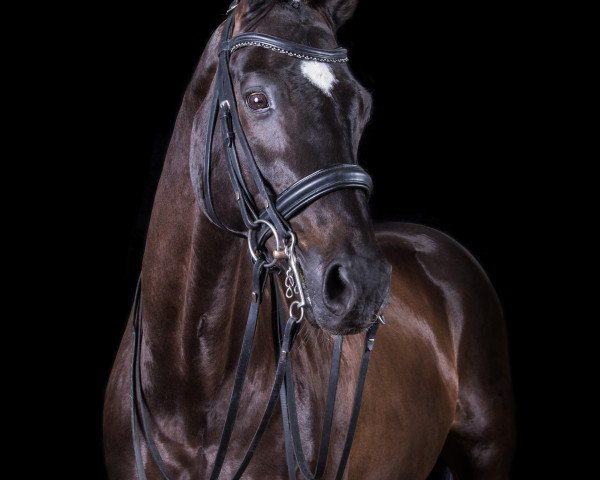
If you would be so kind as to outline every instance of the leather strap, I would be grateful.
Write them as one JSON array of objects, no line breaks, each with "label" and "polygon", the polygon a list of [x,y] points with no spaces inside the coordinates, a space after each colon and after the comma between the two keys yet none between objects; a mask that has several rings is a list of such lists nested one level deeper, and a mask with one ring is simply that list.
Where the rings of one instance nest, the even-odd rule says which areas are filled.
[{"label": "leather strap", "polygon": [[131,375],[130,384],[131,382],[131,394],[132,398],[131,411],[131,416],[132,438],[137,476],[139,480],[147,480],[145,473],[144,465],[141,450],[141,442],[139,430],[139,421],[137,409],[137,400],[138,388],[137,384],[140,346],[140,334],[139,330],[140,320],[139,315],[140,293],[140,282],[138,279],[133,306],[133,349]]},{"label": "leather strap", "polygon": [[278,394],[281,389],[287,367],[290,363],[289,360],[297,325],[297,318],[291,317],[287,321],[280,346],[275,378],[267,404],[262,418],[249,447],[238,469],[233,478],[235,480],[239,480],[250,462],[259,442],[267,428],[277,402]]},{"label": "leather strap", "polygon": [[[371,177],[359,166],[355,164],[336,164],[317,171],[301,179],[285,190],[278,197],[275,204],[277,209],[286,220],[291,219],[306,207],[320,198],[334,191],[351,188],[362,189],[369,197],[373,189],[373,183]],[[262,245],[271,234],[271,230],[262,225],[258,235],[258,245]],[[259,217],[266,220],[267,216],[266,212],[262,212]]]},{"label": "leather strap", "polygon": [[326,400],[325,412],[317,461],[314,474],[311,471],[303,450],[301,441],[293,380],[293,370],[291,361],[288,365],[285,380],[285,391],[287,407],[287,414],[290,424],[289,430],[291,434],[296,460],[302,473],[307,480],[320,480],[324,474],[329,450],[331,433],[340,368],[343,341],[343,337],[338,334],[335,339]]},{"label": "leather strap", "polygon": [[[219,53],[219,64],[217,72],[217,77],[220,84],[220,105],[224,135],[224,147],[230,170],[230,177],[232,181],[246,228],[250,229],[256,226],[254,221],[258,218],[259,212],[246,184],[239,161],[236,148],[236,140],[242,150],[249,176],[257,188],[260,202],[267,212],[270,221],[280,236],[286,236],[289,229],[281,216],[273,207],[273,195],[261,173],[246,137],[240,121],[234,90],[229,69],[229,59],[232,52],[228,49],[222,49]],[[223,44],[226,44],[233,31],[234,15],[230,15],[223,33]],[[206,161],[210,162],[210,158]]]},{"label": "leather strap", "polygon": [[[288,478],[292,480],[296,478],[296,472],[292,439],[290,429],[287,402],[287,394],[285,384],[282,384],[280,388],[280,402],[284,433],[284,443],[287,467],[288,469]],[[276,351],[281,342],[282,334],[281,330],[282,328],[281,313],[282,303],[279,292],[273,284],[272,289],[272,297],[274,300],[272,304],[273,337],[276,347]]]},{"label": "leather strap", "polygon": [[264,261],[259,259],[254,265],[253,274],[253,300],[250,306],[247,323],[235,377],[234,384],[224,425],[215,461],[210,479],[214,480],[218,479],[226,455],[238,410],[242,391],[251,354],[253,342],[265,278]]},{"label": "leather strap", "polygon": [[354,398],[351,416],[344,446],[335,480],[342,480],[352,445],[359,415],[367,372],[370,358],[374,346],[375,336],[379,327],[380,323],[376,320],[367,331],[364,348],[357,385]]},{"label": "leather strap", "polygon": [[223,43],[221,48],[232,53],[243,47],[254,46],[265,48],[297,58],[306,60],[331,63],[343,63],[349,61],[346,49],[339,47],[331,50],[315,48],[275,37],[267,34],[252,32],[249,32],[240,34],[226,42]]},{"label": "leather strap", "polygon": [[131,406],[132,414],[132,431],[137,474],[140,480],[146,480],[141,451],[141,441],[138,427],[141,417],[141,422],[144,438],[149,451],[160,471],[163,477],[167,480],[173,480],[160,454],[156,445],[152,434],[148,412],[143,395],[141,381],[141,358],[142,324],[141,287],[141,279],[139,279],[136,289],[133,312],[133,340],[134,346],[132,360],[132,373],[131,384],[132,402]]},{"label": "leather strap", "polygon": [[372,179],[361,167],[355,164],[336,164],[319,170],[299,180],[279,195],[276,202],[277,209],[287,218],[291,218],[308,205],[325,195],[334,191],[350,188],[356,188],[364,190],[370,197],[373,187]]}]

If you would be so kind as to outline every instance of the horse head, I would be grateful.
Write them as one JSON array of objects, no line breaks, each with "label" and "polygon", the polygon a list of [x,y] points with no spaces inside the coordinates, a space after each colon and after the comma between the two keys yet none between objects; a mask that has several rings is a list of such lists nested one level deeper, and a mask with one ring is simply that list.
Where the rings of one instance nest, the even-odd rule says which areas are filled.
[{"label": "horse head", "polygon": [[[222,147],[228,127],[218,128],[219,119],[212,119],[208,100],[199,111],[195,121],[192,156],[201,157],[209,144],[208,161],[200,165],[200,201],[204,210],[214,210],[209,217],[234,232],[247,229],[239,210],[240,195],[261,209],[290,186],[318,171],[341,164],[356,165],[360,138],[370,115],[372,97],[355,78],[344,59],[312,57],[310,51],[294,50],[295,45],[335,53],[337,45],[336,31],[353,12],[358,1],[327,0],[308,2],[242,0],[236,5],[230,33],[221,34],[220,55],[227,48],[226,59],[217,67],[212,89],[213,104],[219,90],[221,103],[232,109],[233,125],[229,127],[239,156],[239,175],[248,192],[232,189],[232,177],[236,176],[235,168],[230,166]],[[291,218],[285,220],[296,237],[298,258],[307,299],[306,317],[313,325],[334,334],[358,333],[368,327],[381,309],[388,293],[391,268],[377,247],[367,204],[367,194],[363,189],[343,188],[323,196],[309,204]],[[223,97],[229,84],[234,98]],[[266,194],[256,182],[256,175],[260,175]],[[275,42],[264,41],[260,35],[275,38]],[[211,122],[218,124],[213,133],[210,129]],[[260,34],[258,40],[247,33]],[[258,174],[252,168],[252,162],[257,166]]]}]

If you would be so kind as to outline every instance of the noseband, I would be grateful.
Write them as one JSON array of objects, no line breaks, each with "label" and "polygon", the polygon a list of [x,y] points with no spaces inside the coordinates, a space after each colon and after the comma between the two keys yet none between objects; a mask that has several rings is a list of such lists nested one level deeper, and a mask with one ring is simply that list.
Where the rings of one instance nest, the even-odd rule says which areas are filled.
[{"label": "noseband", "polygon": [[[335,164],[317,171],[297,181],[278,195],[271,191],[260,170],[241,125],[229,66],[231,55],[241,48],[258,47],[297,59],[330,63],[348,62],[347,51],[341,47],[331,50],[313,48],[261,33],[248,32],[232,37],[237,0],[229,9],[222,37],[204,155],[202,201],[204,213],[214,225],[231,233],[247,238],[253,264],[252,283],[252,298],[229,406],[210,480],[218,480],[224,462],[237,414],[250,357],[259,310],[267,277],[270,279],[277,364],[275,377],[263,416],[249,447],[233,478],[239,479],[249,463],[268,424],[278,400],[281,405],[289,479],[295,479],[296,463],[307,480],[319,480],[323,476],[327,461],[341,359],[343,336],[335,336],[323,427],[318,458],[314,473],[309,468],[301,445],[292,375],[292,366],[289,358],[298,324],[303,319],[307,298],[304,291],[304,281],[296,253],[296,237],[288,221],[310,204],[329,193],[343,189],[361,189],[369,196],[373,187],[371,177],[357,164]],[[153,439],[148,409],[144,402],[141,381],[141,350],[142,328],[141,283],[139,281],[133,308],[132,417],[132,433],[138,480],[146,480],[141,448],[141,437],[145,440],[150,453],[165,480],[172,479]],[[213,201],[211,182],[213,139],[217,122],[220,123],[224,150],[229,177],[247,234],[225,224],[217,214]],[[367,331],[349,425],[335,480],[340,480],[344,473],[355,432],[368,365],[377,329],[383,318],[378,315]],[[286,297],[290,301],[288,321],[281,321],[282,302],[275,278],[279,272],[285,272]],[[252,194],[244,176],[243,169],[254,184],[257,197]],[[268,252],[265,241],[273,235],[276,249]],[[245,169],[241,166],[238,145],[243,157]]]}]

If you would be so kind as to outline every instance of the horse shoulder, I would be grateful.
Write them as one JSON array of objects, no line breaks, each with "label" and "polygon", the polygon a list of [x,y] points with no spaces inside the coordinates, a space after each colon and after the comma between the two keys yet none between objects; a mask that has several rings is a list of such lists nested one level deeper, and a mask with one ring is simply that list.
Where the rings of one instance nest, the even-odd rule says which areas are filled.
[{"label": "horse shoulder", "polygon": [[[423,329],[431,335],[431,343],[438,353],[438,366],[448,385],[455,381],[456,393],[455,413],[451,428],[454,433],[453,441],[445,445],[444,451],[464,451],[472,465],[470,471],[507,471],[514,442],[513,404],[505,322],[500,301],[487,275],[474,257],[459,243],[445,234],[429,227],[406,223],[381,224],[376,230],[376,236],[380,247],[392,265],[392,287],[389,303],[392,326],[397,328],[414,327],[401,316],[412,318],[412,324],[424,323],[430,327]],[[487,444],[486,460],[469,446]],[[416,311],[418,315],[406,315]]]},{"label": "horse shoulder", "polygon": [[[426,226],[408,223],[389,223],[379,225],[376,229],[377,240],[385,255],[393,266],[393,278],[403,284],[392,290],[392,295],[400,293],[405,297],[401,300],[414,304],[420,301],[417,297],[421,296],[421,303],[433,302],[436,306],[430,309],[441,308],[445,316],[455,355],[459,361],[461,353],[472,341],[475,335],[479,343],[485,338],[486,342],[493,341],[492,337],[499,335],[505,337],[503,316],[501,306],[495,291],[488,277],[476,259],[458,242],[442,232]],[[503,346],[502,342],[493,342]]]}]

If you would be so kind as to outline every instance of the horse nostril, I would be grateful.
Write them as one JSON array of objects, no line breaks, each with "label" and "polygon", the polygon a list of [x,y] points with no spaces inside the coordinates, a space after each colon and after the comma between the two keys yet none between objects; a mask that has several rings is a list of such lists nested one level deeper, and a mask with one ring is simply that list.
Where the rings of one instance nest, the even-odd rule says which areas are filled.
[{"label": "horse nostril", "polygon": [[339,297],[344,291],[346,282],[344,280],[341,276],[341,268],[338,264],[330,268],[325,281],[325,293],[328,298],[333,300]]},{"label": "horse nostril", "polygon": [[324,301],[327,307],[335,314],[340,315],[349,310],[352,306],[352,301],[354,294],[354,289],[348,276],[347,271],[343,266],[336,264],[329,267],[325,275],[324,288]]}]

